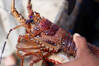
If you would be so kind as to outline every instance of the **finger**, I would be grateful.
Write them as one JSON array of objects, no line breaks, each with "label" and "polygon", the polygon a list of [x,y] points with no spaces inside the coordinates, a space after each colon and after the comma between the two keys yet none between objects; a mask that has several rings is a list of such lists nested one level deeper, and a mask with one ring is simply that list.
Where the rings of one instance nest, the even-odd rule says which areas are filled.
[{"label": "finger", "polygon": [[87,48],[87,43],[85,38],[81,36],[77,33],[76,33],[73,35],[73,39],[75,43],[78,50],[81,49],[83,49]]},{"label": "finger", "polygon": [[77,33],[76,32],[73,36],[73,39],[76,45],[77,51],[77,56],[78,56],[88,53],[88,51],[87,42],[85,38],[81,36]]}]

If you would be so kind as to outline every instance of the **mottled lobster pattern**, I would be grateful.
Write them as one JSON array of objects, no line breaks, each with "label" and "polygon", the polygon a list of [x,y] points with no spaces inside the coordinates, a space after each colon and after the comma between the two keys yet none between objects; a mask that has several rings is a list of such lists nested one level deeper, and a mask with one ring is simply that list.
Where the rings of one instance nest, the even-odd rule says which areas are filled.
[{"label": "mottled lobster pattern", "polygon": [[[17,49],[17,55],[20,57],[21,61],[21,66],[25,65],[23,64],[24,62],[24,58],[27,56],[32,56],[31,60],[30,61],[30,66],[33,66],[34,63],[36,63],[41,60],[46,61],[48,60],[49,61],[55,64],[61,63],[63,62],[58,62],[58,60],[48,59],[49,56],[53,54],[58,53],[61,51],[62,51],[68,55],[69,56],[74,56],[75,58],[77,49],[76,47],[71,34],[58,26],[54,24],[50,21],[47,19],[43,17],[40,17],[40,14],[36,12],[33,11],[32,8],[31,0],[28,0],[28,2],[27,9],[29,14],[28,15],[28,19],[26,19],[16,10],[15,5],[15,0],[12,0],[11,9],[12,14],[20,23],[21,24],[17,26],[10,30],[7,36],[7,40],[8,38],[8,37],[11,32],[12,31],[20,27],[25,27],[26,32],[25,35],[20,35],[18,39],[18,43],[16,47]],[[90,44],[88,44],[89,48],[93,51],[92,52],[98,56],[99,56],[99,51],[98,51],[99,49],[94,46]],[[33,56],[35,56],[38,58],[34,60],[33,57]]]}]

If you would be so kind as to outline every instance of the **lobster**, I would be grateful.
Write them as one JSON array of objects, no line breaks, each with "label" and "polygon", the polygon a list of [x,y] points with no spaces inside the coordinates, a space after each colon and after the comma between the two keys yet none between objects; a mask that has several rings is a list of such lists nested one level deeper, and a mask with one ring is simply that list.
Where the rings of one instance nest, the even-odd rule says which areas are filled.
[{"label": "lobster", "polygon": [[[23,64],[24,62],[24,58],[27,56],[32,56],[31,60],[30,61],[30,66],[33,66],[33,64],[39,62],[40,60],[47,61],[51,62],[55,64],[61,63],[63,63],[58,60],[54,60],[53,58],[51,59],[48,57],[54,54],[56,54],[62,51],[63,52],[67,54],[69,55],[67,56],[71,56],[75,57],[76,55],[77,48],[76,47],[71,34],[58,26],[52,23],[52,22],[45,18],[40,16],[40,14],[32,10],[32,7],[31,0],[28,0],[28,2],[27,9],[29,14],[28,15],[28,19],[26,19],[16,10],[15,5],[15,0],[12,0],[11,7],[11,12],[14,17],[20,22],[20,25],[17,26],[9,30],[9,33],[8,33],[6,38],[8,39],[9,36],[12,31],[18,28],[23,27],[25,28],[26,32],[24,35],[19,35],[18,40],[18,42],[16,46],[17,50],[16,54],[20,57],[21,61],[21,66],[25,65]],[[88,46],[92,51],[95,55],[99,56],[99,48],[97,48],[94,46],[88,43]],[[33,60],[33,56],[35,56],[38,58],[34,60]],[[5,40],[4,46],[6,45],[6,41]],[[4,48],[3,47],[2,53],[4,52]]]}]

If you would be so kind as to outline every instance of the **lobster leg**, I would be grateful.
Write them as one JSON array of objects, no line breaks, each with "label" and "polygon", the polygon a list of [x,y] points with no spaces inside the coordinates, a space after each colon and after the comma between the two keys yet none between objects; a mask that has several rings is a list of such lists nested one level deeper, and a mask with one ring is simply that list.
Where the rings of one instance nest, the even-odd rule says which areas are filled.
[{"label": "lobster leg", "polygon": [[10,29],[8,34],[7,35],[6,39],[8,39],[9,36],[12,31],[18,28],[23,27],[25,26],[23,25],[18,25],[14,27],[15,28]]},{"label": "lobster leg", "polygon": [[24,61],[24,57],[19,54],[19,50],[16,51],[17,57],[18,55],[21,59],[21,66],[23,66]]},{"label": "lobster leg", "polygon": [[33,66],[33,64],[39,62],[42,58],[39,57],[39,58],[35,60],[36,61],[31,60],[30,66]]},{"label": "lobster leg", "polygon": [[24,57],[21,57],[21,66],[25,65],[23,64],[24,62]]},{"label": "lobster leg", "polygon": [[[34,57],[34,55],[38,57],[40,58],[38,59],[34,60],[36,61],[31,60],[30,66],[33,66],[33,64],[41,60],[42,58],[39,57],[42,57],[42,53],[40,51],[36,52],[32,53],[34,52],[30,53],[32,52],[28,53],[25,53],[27,54],[21,55],[19,52],[19,50],[17,50],[17,54],[21,59],[21,66],[25,65],[23,64],[24,62],[24,57],[26,56],[33,55]],[[38,56],[38,55],[39,55],[40,56]]]},{"label": "lobster leg", "polygon": [[41,44],[48,47],[49,51],[57,52],[57,51],[60,47],[60,45],[54,46],[51,45],[46,42],[43,41],[38,38],[35,37],[34,40],[36,40],[38,44]]},{"label": "lobster leg", "polygon": [[15,0],[12,0],[11,7],[11,12],[12,14],[20,23],[25,24],[26,20],[20,13],[19,14],[15,7]]},{"label": "lobster leg", "polygon": [[48,61],[47,57],[51,55],[51,52],[48,52],[47,54],[43,56],[44,58],[43,63],[47,64],[45,65],[48,66],[49,66],[48,63],[45,62]]}]

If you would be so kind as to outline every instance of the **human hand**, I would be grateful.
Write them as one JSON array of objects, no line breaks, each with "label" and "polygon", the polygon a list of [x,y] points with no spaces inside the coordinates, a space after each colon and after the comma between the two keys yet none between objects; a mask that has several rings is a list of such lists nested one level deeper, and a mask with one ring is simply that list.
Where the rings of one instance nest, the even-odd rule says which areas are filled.
[{"label": "human hand", "polygon": [[77,51],[75,59],[69,62],[62,64],[58,64],[54,66],[99,66],[99,57],[98,57],[91,53],[91,52],[88,48],[86,39],[78,34],[74,34],[73,39],[76,45],[77,49]]}]

